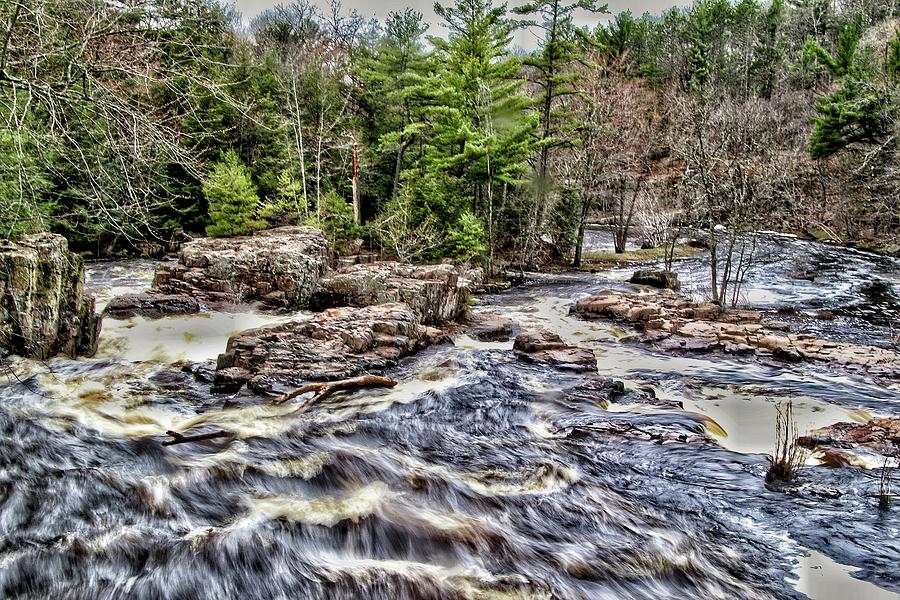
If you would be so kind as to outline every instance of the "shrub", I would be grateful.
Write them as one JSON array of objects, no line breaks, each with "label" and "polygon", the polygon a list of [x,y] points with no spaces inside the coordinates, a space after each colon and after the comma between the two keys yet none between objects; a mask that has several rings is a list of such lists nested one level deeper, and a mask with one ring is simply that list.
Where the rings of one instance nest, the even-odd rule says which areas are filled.
[{"label": "shrub", "polygon": [[443,244],[444,238],[435,216],[429,211],[417,210],[410,195],[403,190],[396,198],[384,205],[378,219],[373,223],[372,228],[384,252],[395,256],[404,262],[415,262],[429,257]]},{"label": "shrub", "polygon": [[806,459],[806,452],[797,442],[798,437],[796,421],[794,420],[792,400],[776,405],[776,432],[775,449],[770,460],[771,464],[765,479],[770,482],[776,481],[789,482],[796,478]]},{"label": "shrub", "polygon": [[301,220],[308,212],[307,202],[301,184],[295,181],[289,172],[285,171],[279,175],[277,183],[277,194],[275,198],[263,202],[260,207],[259,216],[271,226],[287,225]]},{"label": "shrub", "polygon": [[448,255],[456,261],[468,261],[481,256],[485,253],[486,247],[484,242],[485,238],[485,229],[481,221],[471,212],[465,211],[460,216],[455,226],[449,231],[448,240]]},{"label": "shrub", "polygon": [[203,183],[203,191],[208,203],[208,213],[212,222],[206,228],[206,235],[224,237],[244,234],[265,227],[265,223],[257,218],[259,199],[255,187],[252,183],[249,170],[243,165],[235,152],[231,150],[224,154],[221,162],[215,164],[212,171]]}]

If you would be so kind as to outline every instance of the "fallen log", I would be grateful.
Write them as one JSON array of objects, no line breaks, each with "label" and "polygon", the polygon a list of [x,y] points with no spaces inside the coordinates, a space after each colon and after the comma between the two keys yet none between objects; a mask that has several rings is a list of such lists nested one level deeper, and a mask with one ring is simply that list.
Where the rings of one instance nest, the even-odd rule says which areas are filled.
[{"label": "fallen log", "polygon": [[389,377],[370,375],[367,375],[331,382],[317,382],[308,384],[281,395],[272,401],[276,404],[281,404],[299,396],[312,392],[312,396],[299,405],[295,413],[304,412],[313,404],[326,398],[336,393],[374,387],[386,387],[391,388],[397,385],[397,381]]},{"label": "fallen log", "polygon": [[233,432],[223,430],[207,433],[187,436],[176,431],[169,430],[165,433],[173,438],[162,442],[162,446],[170,446],[180,444],[196,442],[226,437],[234,435]]}]

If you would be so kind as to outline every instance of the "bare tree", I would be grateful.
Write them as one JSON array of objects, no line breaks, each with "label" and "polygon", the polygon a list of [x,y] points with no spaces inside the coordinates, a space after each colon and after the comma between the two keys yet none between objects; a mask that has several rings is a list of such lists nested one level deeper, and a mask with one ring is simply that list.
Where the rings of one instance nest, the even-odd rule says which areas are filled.
[{"label": "bare tree", "polygon": [[[202,90],[204,94],[239,106],[225,88],[206,74],[218,58],[217,50],[231,34],[231,16],[217,5],[201,0],[119,0],[113,3],[102,0],[6,0],[0,6],[0,120],[15,139],[31,141],[37,158],[52,178],[67,185],[69,194],[80,198],[81,213],[69,212],[61,205],[54,216],[63,219],[89,218],[119,235],[129,235],[131,225],[147,223],[147,214],[171,199],[164,191],[160,165],[173,162],[199,178],[202,168],[191,149],[197,139],[184,133],[178,125],[184,114],[196,114],[195,96],[183,93],[185,89]],[[26,157],[23,144],[14,145],[24,165],[35,156]],[[22,184],[23,201],[40,202],[40,197],[25,198],[30,186]],[[172,98],[171,103],[159,102],[159,98]]]},{"label": "bare tree", "polygon": [[694,206],[698,219],[705,224],[710,243],[710,295],[712,300],[724,305],[736,306],[740,302],[741,289],[756,256],[758,241],[757,230],[773,216],[776,183],[783,178],[783,165],[779,165],[779,154],[771,151],[778,136],[777,115],[772,115],[766,100],[752,98],[742,101],[723,95],[714,101],[682,97],[679,106],[683,117],[678,150],[685,161],[686,168],[684,178],[694,194]]}]

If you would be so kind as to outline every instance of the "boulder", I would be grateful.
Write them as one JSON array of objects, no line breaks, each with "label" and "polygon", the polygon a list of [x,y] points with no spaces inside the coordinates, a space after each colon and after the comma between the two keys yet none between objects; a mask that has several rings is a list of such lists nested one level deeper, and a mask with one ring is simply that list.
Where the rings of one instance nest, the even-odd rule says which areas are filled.
[{"label": "boulder", "polygon": [[94,298],[83,291],[84,277],[83,259],[69,250],[66,238],[56,234],[42,233],[26,236],[18,242],[3,242],[0,246],[0,347],[8,352],[31,358],[45,359],[61,353],[72,357],[93,355],[96,351],[101,321],[95,310]]},{"label": "boulder", "polygon": [[155,293],[128,294],[117,297],[110,301],[104,311],[104,315],[113,319],[127,319],[138,315],[150,318],[157,318],[166,315],[191,314],[199,313],[202,308],[201,302],[194,297],[182,294],[178,295]]},{"label": "boulder", "polygon": [[506,341],[512,336],[513,328],[514,324],[512,320],[495,314],[480,314],[473,317],[471,323],[467,329],[468,333],[474,338],[483,342]]},{"label": "boulder", "polygon": [[159,267],[155,275],[152,292],[172,296],[189,296],[211,306],[262,301],[275,307],[298,308],[305,305],[328,266],[329,256],[327,241],[322,231],[312,227],[288,226],[257,232],[252,235],[227,238],[202,238],[183,245],[177,264]]},{"label": "boulder", "polygon": [[444,340],[441,333],[422,324],[417,314],[407,304],[393,303],[360,308],[345,307],[330,309],[307,318],[245,331],[231,338],[224,353],[218,356],[213,387],[219,391],[235,391],[245,384],[255,391],[284,391],[312,381],[326,381],[342,379],[368,373],[380,373],[396,364],[399,359],[433,343]]},{"label": "boulder", "polygon": [[417,266],[395,262],[376,262],[372,263],[351,265],[320,279],[317,290],[310,300],[310,307],[315,310],[344,306],[360,307],[392,303],[404,303],[412,309],[423,323],[438,325],[457,319],[464,314],[472,291],[481,285],[482,273],[480,269],[471,270],[448,264]]},{"label": "boulder", "polygon": [[587,349],[569,346],[555,333],[544,331],[522,333],[515,339],[514,348],[521,359],[530,362],[550,366],[558,369],[584,372],[597,370],[597,365],[594,353]]},{"label": "boulder", "polygon": [[680,290],[680,285],[677,273],[671,271],[657,270],[639,270],[632,275],[630,282],[634,284],[643,285],[663,289]]}]

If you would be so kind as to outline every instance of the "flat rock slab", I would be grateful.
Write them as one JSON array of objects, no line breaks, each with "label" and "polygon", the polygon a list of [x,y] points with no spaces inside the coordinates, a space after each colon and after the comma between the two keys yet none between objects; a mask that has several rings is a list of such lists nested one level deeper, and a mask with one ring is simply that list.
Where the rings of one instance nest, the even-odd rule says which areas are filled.
[{"label": "flat rock slab", "polygon": [[810,435],[799,438],[798,442],[801,446],[812,449],[852,450],[859,448],[866,448],[886,457],[898,457],[900,453],[900,418],[889,417],[872,419],[866,423],[851,423],[843,422],[813,431]]},{"label": "flat rock slab", "polygon": [[151,292],[171,296],[188,296],[208,305],[239,304],[261,301],[276,307],[299,308],[305,305],[328,266],[329,252],[326,238],[321,230],[310,227],[291,226],[256,232],[252,235],[227,238],[203,238],[183,244],[177,264],[158,267]]},{"label": "flat rock slab", "polygon": [[315,381],[339,380],[363,374],[379,374],[396,364],[398,360],[444,338],[442,332],[423,325],[415,312],[407,304],[393,303],[360,308],[348,307],[330,309],[307,318],[242,332],[229,340],[226,351],[218,357],[213,388],[219,391],[236,391],[245,384],[257,392],[281,392]]},{"label": "flat rock slab", "polygon": [[467,269],[448,264],[418,266],[397,262],[385,261],[347,266],[322,278],[315,293],[310,300],[310,308],[317,310],[343,306],[360,307],[393,303],[405,303],[426,324],[439,325],[458,319],[466,311],[471,292],[482,284],[482,269]]},{"label": "flat rock slab", "polygon": [[143,316],[149,318],[157,318],[169,315],[195,314],[200,312],[204,306],[197,298],[185,294],[177,295],[148,292],[150,293],[128,294],[117,297],[110,301],[104,311],[104,315],[113,319],[126,319],[138,316]]},{"label": "flat rock slab", "polygon": [[900,379],[900,354],[889,349],[823,340],[807,334],[791,334],[783,332],[784,324],[765,320],[760,312],[749,310],[724,310],[715,304],[696,304],[668,290],[661,290],[657,293],[638,295],[609,291],[578,301],[572,311],[583,318],[605,318],[626,322],[643,331],[642,341],[670,351],[706,352],[719,350],[734,354],[750,354],[769,359],[785,362],[814,361],[891,379]]},{"label": "flat rock slab", "polygon": [[501,342],[508,341],[512,336],[515,324],[512,320],[495,314],[481,314],[473,316],[465,331],[473,338],[483,342]]}]

